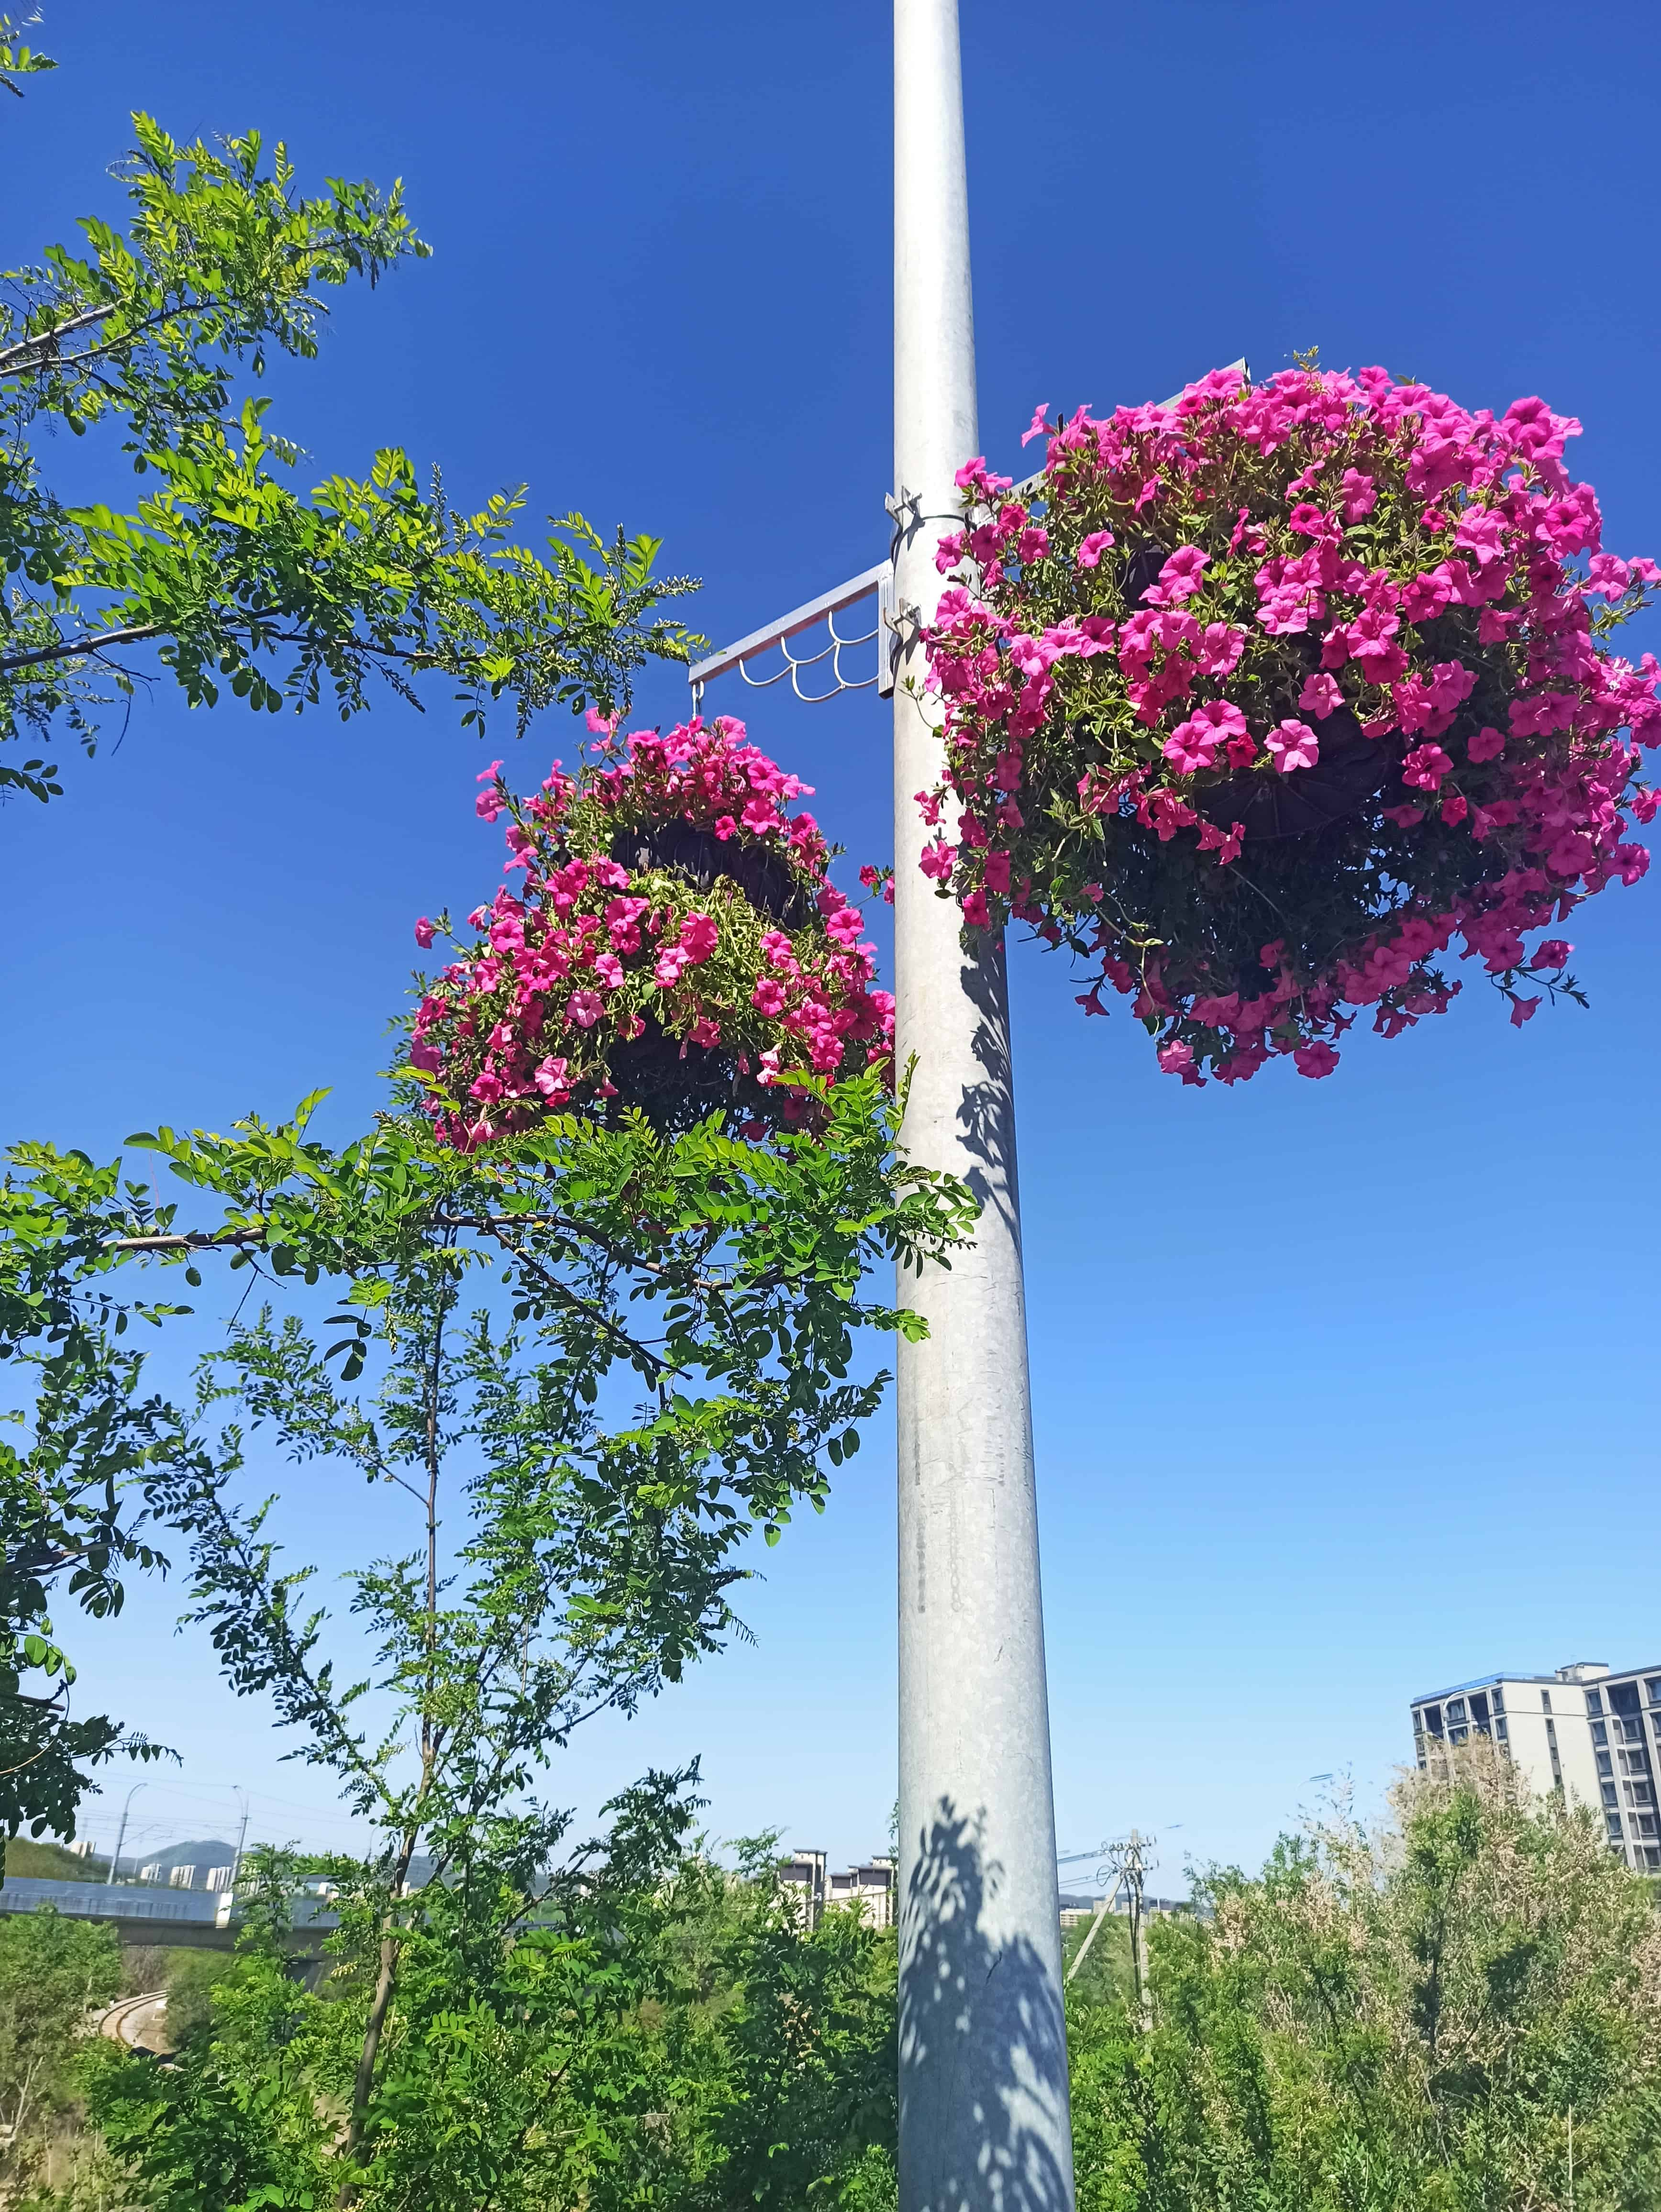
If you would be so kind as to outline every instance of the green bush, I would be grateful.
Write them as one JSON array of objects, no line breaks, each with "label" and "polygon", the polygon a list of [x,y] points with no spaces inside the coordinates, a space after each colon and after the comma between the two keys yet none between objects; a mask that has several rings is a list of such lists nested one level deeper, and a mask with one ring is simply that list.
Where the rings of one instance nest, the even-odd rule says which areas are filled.
[{"label": "green bush", "polygon": [[1530,2212],[1573,2203],[1579,2212],[1652,2212],[1661,2201],[1661,1927],[1645,1884],[1609,1852],[1591,1813],[1530,1804],[1508,1762],[1478,1751],[1443,1782],[1413,1777],[1396,1792],[1396,1823],[1375,1833],[1339,1820],[1279,1845],[1260,1878],[1217,1871],[1203,1887],[1211,1917],[1159,1921],[1150,1932],[1156,2026],[1146,2039],[1133,2033],[1123,2006],[1076,2008],[1072,2025],[1074,2120],[1081,2212]]}]

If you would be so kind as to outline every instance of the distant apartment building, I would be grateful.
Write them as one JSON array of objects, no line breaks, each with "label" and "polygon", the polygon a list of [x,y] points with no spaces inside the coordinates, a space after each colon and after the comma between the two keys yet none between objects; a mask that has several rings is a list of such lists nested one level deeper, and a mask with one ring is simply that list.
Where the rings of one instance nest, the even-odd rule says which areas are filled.
[{"label": "distant apartment building", "polygon": [[886,1855],[876,1855],[871,1861],[841,1873],[828,1873],[826,1853],[805,1850],[780,1863],[779,1877],[782,1884],[797,1894],[808,1925],[816,1925],[827,1904],[840,1907],[856,1906],[868,1926],[884,1929],[894,1923],[895,1861]]},{"label": "distant apartment building", "polygon": [[1541,1796],[1561,1789],[1568,1802],[1591,1807],[1603,1817],[1609,1845],[1638,1871],[1661,1872],[1661,1827],[1658,1826],[1657,1775],[1661,1772],[1661,1666],[1615,1672],[1604,1663],[1582,1661],[1543,1675],[1498,1674],[1415,1699],[1411,1709],[1418,1766],[1434,1771],[1439,1751],[1484,1735],[1502,1747]]}]

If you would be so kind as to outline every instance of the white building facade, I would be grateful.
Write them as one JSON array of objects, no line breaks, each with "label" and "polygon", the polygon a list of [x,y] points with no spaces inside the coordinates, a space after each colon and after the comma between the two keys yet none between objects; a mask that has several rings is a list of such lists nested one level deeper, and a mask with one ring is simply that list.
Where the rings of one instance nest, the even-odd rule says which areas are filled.
[{"label": "white building facade", "polygon": [[1661,1874],[1661,1809],[1657,1807],[1657,1777],[1661,1774],[1661,1665],[1617,1672],[1602,1662],[1579,1662],[1543,1675],[1497,1674],[1416,1698],[1412,1708],[1416,1759],[1420,1768],[1434,1771],[1439,1752],[1483,1735],[1502,1747],[1542,1798],[1560,1789],[1569,1802],[1593,1808],[1603,1820],[1609,1845],[1636,1871]]},{"label": "white building facade", "polygon": [[826,1905],[856,1909],[867,1925],[881,1930],[895,1924],[895,1860],[889,1855],[875,1855],[871,1861],[842,1873],[828,1872],[826,1853],[803,1850],[779,1864],[780,1883],[796,1896],[808,1925],[816,1925]]}]

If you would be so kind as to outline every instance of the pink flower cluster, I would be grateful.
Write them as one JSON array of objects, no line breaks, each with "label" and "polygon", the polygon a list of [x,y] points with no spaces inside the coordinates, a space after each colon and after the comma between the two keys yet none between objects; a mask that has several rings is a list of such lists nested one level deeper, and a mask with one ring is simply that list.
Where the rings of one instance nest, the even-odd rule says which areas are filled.
[{"label": "pink flower cluster", "polygon": [[[811,1112],[811,1096],[785,1077],[837,1079],[891,1058],[892,998],[874,988],[875,951],[863,939],[861,915],[826,877],[830,852],[811,814],[788,810],[807,788],[746,741],[744,725],[727,717],[621,738],[593,716],[596,754],[569,775],[557,764],[536,795],[515,799],[493,765],[480,777],[479,816],[510,816],[505,878],[492,901],[467,917],[478,936],[424,992],[413,1022],[408,1061],[428,1091],[429,1109],[444,1140],[467,1150],[567,1106],[593,1111],[614,1099],[674,1125],[721,1107],[750,1135]],[[422,918],[415,933],[424,948],[444,925]]]},{"label": "pink flower cluster", "polygon": [[1080,1005],[1102,1013],[1101,983],[1129,995],[1157,1037],[1159,1064],[1187,1082],[1240,1079],[1282,1054],[1308,1076],[1324,1076],[1361,1006],[1388,1036],[1445,1007],[1458,988],[1434,963],[1456,945],[1506,992],[1519,1026],[1539,1004],[1520,985],[1580,994],[1561,972],[1568,945],[1524,942],[1612,881],[1636,882],[1649,863],[1632,830],[1655,814],[1639,750],[1661,744],[1661,670],[1652,654],[1634,665],[1603,641],[1661,580],[1661,568],[1603,552],[1596,495],[1566,471],[1565,442],[1580,426],[1529,398],[1496,418],[1374,368],[1338,374],[1300,367],[1254,387],[1235,370],[1216,371],[1170,404],[1033,422],[1048,441],[1046,469],[1031,500],[975,459],[958,472],[968,520],[939,555],[948,587],[927,641],[947,740],[945,781],[918,798],[936,835],[922,863],[974,926],[999,926],[1011,912],[1099,967]]}]

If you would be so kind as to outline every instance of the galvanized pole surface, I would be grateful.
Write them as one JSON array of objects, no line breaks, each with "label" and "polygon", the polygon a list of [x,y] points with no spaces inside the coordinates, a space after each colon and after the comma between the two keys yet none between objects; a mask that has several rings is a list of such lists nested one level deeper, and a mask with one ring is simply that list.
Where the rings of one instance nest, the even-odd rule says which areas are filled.
[{"label": "galvanized pole surface", "polygon": [[[902,1289],[931,1325],[928,1340],[898,1351],[901,2056],[899,2163],[901,2212],[1069,2212],[1074,2201],[1057,1891],[1005,963],[1000,943],[965,954],[955,903],[936,899],[917,865],[925,834],[913,794],[938,782],[942,758],[936,711],[922,694],[922,654],[908,641],[895,694],[896,960],[899,1060],[916,1056],[904,1138],[921,1163],[963,1174],[983,1202],[973,1249]],[[904,640],[908,610],[932,615],[941,586],[934,552],[957,515],[956,468],[978,448],[957,0],[895,0],[895,472],[904,510],[895,578]]]}]

